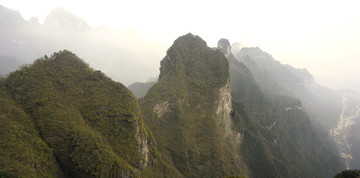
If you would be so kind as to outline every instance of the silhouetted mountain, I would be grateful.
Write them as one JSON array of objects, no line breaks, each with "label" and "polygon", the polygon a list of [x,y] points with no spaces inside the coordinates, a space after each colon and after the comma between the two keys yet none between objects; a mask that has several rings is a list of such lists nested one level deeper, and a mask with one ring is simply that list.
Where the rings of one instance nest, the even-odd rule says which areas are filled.
[{"label": "silhouetted mountain", "polygon": [[235,55],[239,61],[243,62],[250,70],[254,75],[255,79],[264,91],[273,94],[288,95],[300,99],[305,110],[316,124],[319,124],[328,130],[336,125],[341,112],[342,104],[340,95],[330,89],[320,85],[315,82],[311,74],[305,69],[296,69],[291,66],[282,64],[272,58],[272,56],[267,53],[262,51],[259,47],[254,48],[243,48]]},{"label": "silhouetted mountain", "polygon": [[74,15],[70,12],[65,10],[65,9],[58,7],[50,12],[50,13],[46,18],[44,24],[46,27],[58,30],[69,31],[74,31],[85,32],[91,29],[89,25],[82,19]]},{"label": "silhouetted mountain", "polygon": [[[337,92],[316,83],[310,73],[305,69],[296,69],[288,65],[284,65],[273,59],[271,55],[262,51],[258,48],[243,48],[237,52],[238,60],[244,62],[253,74],[256,80],[265,92],[276,95],[279,94],[284,94],[301,100],[302,107],[308,114],[314,125],[320,132],[322,138],[329,138],[326,140],[334,140],[337,145],[338,153],[342,158],[346,165],[346,169],[353,168],[358,168],[360,157],[358,130],[358,123],[360,123],[359,111],[357,109],[360,105],[359,95],[350,90],[337,91]],[[333,148],[333,143],[328,142],[328,147]],[[330,138],[328,133],[332,134]]]},{"label": "silhouetted mountain", "polygon": [[318,132],[314,129],[307,115],[302,109],[301,102],[293,98],[286,96],[274,95],[267,93],[263,93],[253,76],[246,66],[235,59],[231,52],[231,46],[227,39],[221,39],[218,44],[218,48],[226,55],[229,61],[232,91],[232,99],[236,114],[234,118],[235,128],[243,128],[244,138],[243,144],[240,147],[241,154],[252,173],[251,177],[327,177],[332,176],[335,172],[343,167],[341,163],[338,155],[328,148],[329,144],[326,138],[320,136]]},{"label": "silhouetted mountain", "polygon": [[[12,56],[23,60],[24,64],[32,63],[35,59],[47,54],[64,49],[70,50],[76,53],[83,58],[96,69],[100,69],[113,79],[121,82],[127,85],[136,81],[145,81],[149,77],[157,76],[158,62],[161,56],[158,56],[159,52],[158,44],[147,41],[137,33],[129,31],[118,31],[105,27],[92,28],[82,19],[75,16],[70,12],[60,8],[53,10],[47,17],[44,24],[39,24],[37,19],[33,18],[27,21],[17,12],[0,6],[0,12],[1,16],[0,21],[1,32],[0,35],[0,55],[5,56]],[[5,66],[5,68],[13,68],[10,66]]]},{"label": "silhouetted mountain", "polygon": [[128,89],[133,92],[133,93],[137,98],[141,98],[145,96],[147,92],[153,85],[157,83],[157,81],[153,81],[151,82],[147,82],[143,83],[139,82],[134,83],[128,86]]}]

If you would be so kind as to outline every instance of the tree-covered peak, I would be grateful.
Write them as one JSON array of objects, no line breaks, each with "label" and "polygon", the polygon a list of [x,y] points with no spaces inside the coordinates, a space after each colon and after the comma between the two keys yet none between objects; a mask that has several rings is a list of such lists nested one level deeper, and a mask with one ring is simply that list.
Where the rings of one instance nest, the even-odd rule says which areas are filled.
[{"label": "tree-covered peak", "polygon": [[65,50],[62,50],[58,52],[53,53],[49,59],[45,54],[44,59],[54,60],[55,61],[59,60],[73,62],[80,64],[86,65],[85,62],[75,55],[75,54],[68,50],[64,49]]},{"label": "tree-covered peak", "polygon": [[28,114],[41,139],[52,149],[57,161],[65,175],[72,177],[110,177],[129,176],[140,177],[140,174],[150,174],[154,171],[161,169],[167,169],[156,156],[156,151],[152,140],[142,121],[142,115],[136,99],[125,86],[108,78],[100,71],[93,70],[72,52],[65,50],[53,54],[50,58],[46,56],[37,60],[32,64],[12,73],[6,78],[1,80],[0,87]]},{"label": "tree-covered peak", "polygon": [[188,33],[188,34],[181,36],[177,39],[174,42],[173,47],[185,47],[185,45],[188,49],[192,49],[200,47],[207,47],[207,45],[205,41],[203,39],[196,35],[191,34],[193,33]]},{"label": "tree-covered peak", "polygon": [[190,33],[176,39],[173,45],[168,49],[167,54],[161,62],[159,81],[165,78],[168,78],[173,81],[175,76],[177,80],[185,81],[193,86],[195,86],[200,89],[207,89],[215,87],[222,87],[229,78],[228,67],[229,67],[228,62],[225,56],[218,50],[214,50],[207,46],[206,42],[199,37]]}]

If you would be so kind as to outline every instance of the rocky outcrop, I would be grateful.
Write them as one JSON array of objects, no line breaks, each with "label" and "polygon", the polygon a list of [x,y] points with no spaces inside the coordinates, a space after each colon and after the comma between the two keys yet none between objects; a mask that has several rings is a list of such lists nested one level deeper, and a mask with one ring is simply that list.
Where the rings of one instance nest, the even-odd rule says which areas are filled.
[{"label": "rocky outcrop", "polygon": [[229,79],[225,86],[221,87],[219,91],[219,100],[217,101],[216,108],[216,113],[218,120],[217,120],[221,129],[223,130],[223,134],[224,138],[233,139],[235,140],[236,145],[240,146],[243,141],[244,134],[243,133],[234,131],[233,127],[234,127],[233,123],[233,119],[232,116],[233,116],[235,112],[233,109],[232,103],[231,86],[230,81]]},{"label": "rocky outcrop", "polygon": [[169,101],[164,101],[164,102],[157,104],[153,107],[153,111],[159,118],[163,116],[163,114],[164,114],[169,111]]},{"label": "rocky outcrop", "polygon": [[140,166],[139,167],[140,169],[145,170],[147,167],[149,163],[150,152],[149,150],[148,143],[148,139],[149,139],[147,135],[146,135],[142,132],[140,132],[140,128],[141,130],[143,126],[141,124],[139,127],[139,122],[136,127],[136,137],[138,145],[138,151],[141,156],[141,158],[139,161]]},{"label": "rocky outcrop", "polygon": [[231,56],[231,47],[230,42],[226,39],[221,39],[218,41],[217,48],[218,50],[219,48],[221,52],[227,57],[229,57],[230,54]]},{"label": "rocky outcrop", "polygon": [[224,130],[224,137],[227,137],[233,133],[232,128],[232,124],[231,113],[233,112],[232,107],[231,95],[230,80],[229,80],[226,85],[219,89],[219,100],[217,103],[216,113],[218,118],[218,121],[220,125]]}]

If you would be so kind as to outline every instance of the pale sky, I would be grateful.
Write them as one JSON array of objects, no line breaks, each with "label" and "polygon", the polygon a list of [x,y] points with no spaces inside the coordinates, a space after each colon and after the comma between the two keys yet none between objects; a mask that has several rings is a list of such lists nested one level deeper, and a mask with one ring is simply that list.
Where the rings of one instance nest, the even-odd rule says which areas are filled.
[{"label": "pale sky", "polygon": [[[289,64],[297,68],[307,68],[315,77],[318,82],[327,86],[338,89],[348,87],[352,87],[360,92],[360,43],[360,0],[303,0],[299,1],[283,0],[219,0],[215,1],[209,0],[205,1],[185,0],[178,1],[164,0],[103,0],[99,1],[51,0],[0,0],[0,4],[11,9],[18,10],[25,19],[35,16],[39,18],[41,23],[51,10],[59,6],[82,18],[93,27],[104,25],[120,30],[124,29],[136,31],[148,40],[160,42],[169,47],[177,37],[190,32],[203,38],[211,47],[215,47],[219,38],[227,38],[232,43],[239,42],[248,48],[257,46],[269,53],[277,60],[285,64]],[[167,48],[159,49],[165,54]]]}]

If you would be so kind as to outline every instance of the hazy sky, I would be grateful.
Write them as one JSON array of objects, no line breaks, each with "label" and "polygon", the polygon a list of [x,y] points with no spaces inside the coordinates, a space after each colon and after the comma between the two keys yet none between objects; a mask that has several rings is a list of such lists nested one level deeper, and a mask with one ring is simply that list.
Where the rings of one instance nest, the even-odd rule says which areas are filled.
[{"label": "hazy sky", "polygon": [[41,23],[51,10],[59,6],[84,19],[93,27],[104,25],[118,29],[124,29],[137,31],[146,39],[163,43],[166,47],[158,50],[165,55],[166,48],[179,36],[190,32],[203,38],[210,46],[215,47],[219,38],[228,38],[232,43],[239,42],[248,47],[258,46],[263,50],[271,54],[274,58],[282,63],[289,64],[297,68],[307,68],[316,78],[321,83],[334,88],[339,86],[356,88],[360,93],[360,43],[360,1],[356,0],[303,0],[299,1],[283,0],[233,0],[202,1],[188,0],[175,1],[167,0],[116,0],[86,1],[64,0],[0,0],[0,4],[12,9],[17,10],[27,19],[33,16],[38,17]]}]

